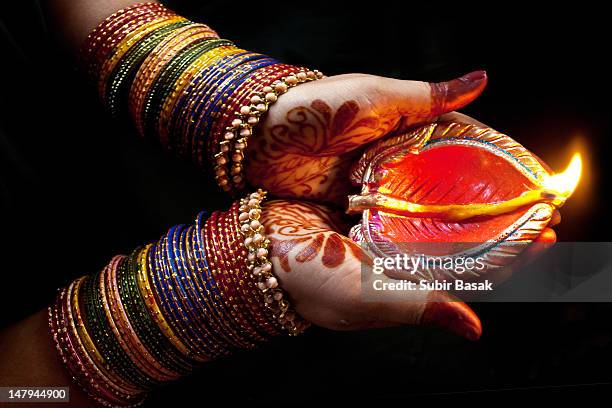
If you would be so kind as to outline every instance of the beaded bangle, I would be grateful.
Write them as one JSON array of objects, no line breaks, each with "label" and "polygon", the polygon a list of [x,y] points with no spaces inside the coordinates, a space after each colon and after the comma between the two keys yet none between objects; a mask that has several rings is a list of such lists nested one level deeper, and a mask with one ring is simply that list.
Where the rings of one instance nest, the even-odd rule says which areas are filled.
[{"label": "beaded bangle", "polygon": [[226,105],[221,108],[220,113],[215,119],[215,123],[208,142],[208,157],[212,157],[216,152],[218,145],[223,139],[226,129],[234,118],[235,113],[244,105],[249,103],[250,98],[253,93],[260,92],[267,83],[271,83],[293,72],[297,69],[291,65],[283,64],[275,64],[260,69],[253,73],[234,93]]},{"label": "beaded bangle", "polygon": [[265,236],[264,227],[259,220],[261,215],[261,204],[267,193],[260,189],[241,200],[239,210],[240,230],[244,238],[244,245],[248,251],[248,269],[257,280],[257,286],[263,294],[265,305],[273,314],[278,323],[293,336],[297,335],[306,329],[311,324],[298,316],[290,307],[285,295],[272,271],[272,265],[268,258],[268,247],[270,242]]},{"label": "beaded bangle", "polygon": [[[243,174],[244,168],[243,164],[244,152],[247,146],[247,142],[253,131],[254,126],[259,123],[260,119],[267,111],[270,105],[277,101],[278,97],[296,85],[322,78],[323,74],[317,70],[312,71],[302,70],[296,74],[285,77],[263,88],[261,92],[257,93],[251,97],[249,105],[242,106],[231,123],[226,129],[224,140],[219,143],[218,151],[214,156],[214,173],[218,184],[224,191],[229,192],[235,189],[242,189],[246,184]],[[232,176],[230,180],[228,168],[230,164]]]},{"label": "beaded bangle", "polygon": [[246,248],[242,244],[243,239],[239,230],[240,225],[238,221],[238,210],[239,204],[237,201],[229,211],[225,213],[223,217],[226,224],[225,229],[229,231],[230,237],[229,243],[231,249],[227,251],[238,255],[231,257],[227,257],[228,267],[237,298],[242,299],[243,312],[252,326],[259,334],[265,338],[282,334],[281,329],[270,316],[266,309],[262,305],[259,291],[255,286],[256,282],[248,271],[246,260],[247,254]]},{"label": "beaded bangle", "polygon": [[252,274],[243,272],[248,270],[247,250],[243,243],[243,238],[240,230],[239,211],[240,203],[235,201],[228,215],[231,226],[232,241],[237,247],[236,251],[240,254],[235,260],[236,275],[238,280],[237,287],[241,298],[247,300],[245,302],[256,325],[269,336],[277,336],[282,334],[282,328],[275,319],[271,318],[269,310],[264,305],[261,301],[261,294],[260,290],[257,286],[257,281]]}]

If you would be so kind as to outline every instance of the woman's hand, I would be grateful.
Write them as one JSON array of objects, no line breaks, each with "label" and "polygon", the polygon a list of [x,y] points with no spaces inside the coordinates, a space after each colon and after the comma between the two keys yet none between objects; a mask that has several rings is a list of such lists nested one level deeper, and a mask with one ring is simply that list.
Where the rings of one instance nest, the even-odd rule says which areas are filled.
[{"label": "woman's hand", "polygon": [[[365,291],[372,285],[371,279],[379,279],[386,284],[394,280],[386,275],[375,275],[372,271],[373,260],[360,246],[344,235],[350,226],[345,223],[344,215],[321,205],[299,201],[275,200],[264,204],[261,221],[266,227],[266,233],[270,241],[270,258],[283,289],[287,291],[297,312],[303,317],[316,325],[335,330],[347,330],[418,324],[427,324],[445,328],[468,339],[475,340],[480,337],[482,330],[479,318],[467,305],[446,292],[434,291],[385,291],[383,295]],[[554,230],[547,227],[535,241],[539,245],[531,245],[504,271],[507,277],[543,253],[555,240]],[[554,226],[560,219],[558,213],[553,218],[550,226]]]},{"label": "woman's hand", "polygon": [[343,224],[342,215],[323,206],[306,202],[275,200],[264,204],[261,221],[266,227],[266,233],[271,242],[270,255],[277,276],[284,290],[288,291],[296,311],[304,318],[319,326],[336,330],[347,330],[394,326],[406,324],[431,324],[446,328],[473,341],[481,335],[481,324],[475,313],[464,303],[443,292],[414,291],[412,298],[401,293],[401,298],[391,299],[392,293],[383,301],[366,301],[362,288],[362,276],[368,279],[373,276],[386,282],[393,281],[384,275],[371,274],[372,259],[358,244],[336,231],[346,231],[348,226]]},{"label": "woman's hand", "polygon": [[291,90],[272,105],[261,126],[259,134],[253,138],[247,153],[249,160],[247,176],[251,184],[265,189],[278,197],[307,199],[344,204],[345,197],[349,190],[348,173],[350,167],[364,145],[393,132],[401,132],[412,126],[434,120],[440,115],[463,107],[480,95],[488,81],[484,71],[477,71],[449,82],[433,83],[400,80],[361,74],[349,74],[330,77],[301,85]]}]

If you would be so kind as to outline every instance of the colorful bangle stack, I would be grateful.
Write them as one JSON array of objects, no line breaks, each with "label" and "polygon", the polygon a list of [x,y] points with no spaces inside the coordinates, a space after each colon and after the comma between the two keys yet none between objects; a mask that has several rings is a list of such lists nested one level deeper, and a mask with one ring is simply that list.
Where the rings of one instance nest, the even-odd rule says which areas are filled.
[{"label": "colorful bangle stack", "polygon": [[265,192],[260,190],[233,204],[228,212],[214,212],[206,221],[204,213],[199,214],[194,224],[173,226],[158,242],[137,249],[129,256],[115,256],[105,268],[96,274],[80,278],[59,292],[55,303],[49,309],[49,326],[59,354],[77,384],[98,403],[110,406],[134,406],[142,402],[149,389],[189,373],[201,363],[230,354],[237,349],[250,349],[272,337],[281,334],[296,335],[308,327],[308,323],[292,311],[267,258],[269,241],[265,238],[264,227],[259,220]]},{"label": "colorful bangle stack", "polygon": [[246,184],[244,173],[245,151],[248,139],[272,103],[290,88],[304,82],[315,80],[323,76],[320,72],[283,64],[271,58],[235,47],[231,41],[221,39],[208,25],[192,23],[157,3],[140,3],[115,13],[99,25],[86,40],[82,54],[83,64],[97,83],[101,98],[114,115],[129,111],[139,133],[144,137],[158,139],[165,147],[190,160],[202,168],[212,168],[215,178],[222,189],[229,192],[244,188]]}]

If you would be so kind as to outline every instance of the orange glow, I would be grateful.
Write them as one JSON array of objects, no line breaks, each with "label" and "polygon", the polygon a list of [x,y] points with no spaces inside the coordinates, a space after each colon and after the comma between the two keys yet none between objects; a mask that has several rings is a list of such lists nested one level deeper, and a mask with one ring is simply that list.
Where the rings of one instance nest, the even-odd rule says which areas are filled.
[{"label": "orange glow", "polygon": [[574,153],[574,154],[568,166],[563,172],[552,175],[543,180],[541,186],[546,192],[555,196],[553,202],[557,205],[562,205],[572,194],[575,190],[581,178],[583,165],[582,161],[582,157],[580,153]]}]

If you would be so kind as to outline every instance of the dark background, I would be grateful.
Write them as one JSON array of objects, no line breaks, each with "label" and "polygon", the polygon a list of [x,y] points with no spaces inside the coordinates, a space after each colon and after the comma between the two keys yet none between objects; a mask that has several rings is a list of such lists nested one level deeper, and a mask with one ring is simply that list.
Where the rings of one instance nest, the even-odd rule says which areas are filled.
[{"label": "dark background", "polygon": [[[562,210],[564,221],[556,228],[560,241],[609,241],[610,115],[609,25],[602,10],[572,7],[537,12],[531,8],[501,7],[484,16],[483,9],[469,4],[457,10],[416,10],[411,3],[330,4],[247,2],[171,2],[180,13],[205,22],[243,47],[316,68],[328,74],[363,72],[400,78],[433,81],[449,79],[476,69],[487,69],[490,79],[487,91],[464,112],[519,140],[557,169],[563,169],[577,145],[586,155],[589,165],[578,192]],[[227,203],[205,176],[138,138],[127,125],[111,121],[84,80],[51,41],[37,0],[20,0],[0,3],[0,328],[48,305],[57,287],[103,266],[111,256],[155,239],[173,224],[190,222],[201,208],[222,208]],[[492,399],[516,397],[585,395],[612,390],[612,319],[609,304],[474,304],[485,325],[483,338],[474,344],[434,329],[406,328],[339,334],[315,328],[301,338],[279,340],[259,353],[248,353],[207,365],[198,374],[153,394],[153,403],[185,403],[194,397],[207,404],[237,402],[263,404],[339,401],[406,402],[423,397],[453,401],[475,397]]]}]

